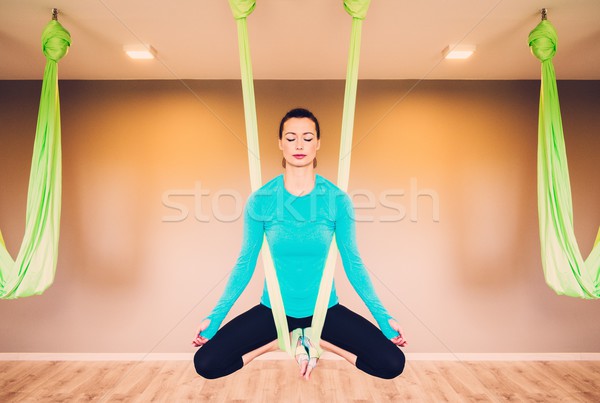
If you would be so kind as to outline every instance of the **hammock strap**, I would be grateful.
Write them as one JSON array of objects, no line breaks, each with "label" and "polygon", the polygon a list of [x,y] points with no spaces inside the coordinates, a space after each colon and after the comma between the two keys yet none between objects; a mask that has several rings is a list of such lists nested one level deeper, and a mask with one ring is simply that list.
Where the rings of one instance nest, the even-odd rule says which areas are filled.
[{"label": "hammock strap", "polygon": [[[255,0],[228,0],[237,25],[239,53],[243,96],[246,132],[251,189],[254,192],[262,186],[262,180],[260,160],[260,154],[252,68],[247,27],[247,16],[251,14],[255,7]],[[264,235],[261,253],[266,282],[277,331],[279,348],[291,355],[293,354],[289,338],[289,332],[278,281],[266,237]]]},{"label": "hammock strap", "polygon": [[47,59],[43,79],[28,190],[24,237],[17,257],[14,261],[7,250],[0,233],[0,298],[9,299],[40,294],[53,283],[57,260],[61,203],[61,135],[58,81],[58,61],[67,54],[71,41],[70,34],[57,20],[51,20],[42,32],[42,50]]},{"label": "hammock strap", "polygon": [[[353,17],[350,45],[347,68],[341,134],[337,184],[340,189],[346,192],[348,188],[350,171],[352,144],[358,76],[362,25],[362,18]],[[313,340],[320,354],[320,347],[321,335],[325,320],[332,287],[334,274],[337,258],[337,248],[332,247],[335,241],[335,235],[331,243],[323,275],[321,281],[311,325]],[[362,9],[366,14],[366,9]]]},{"label": "hammock strap", "polygon": [[[232,12],[237,22],[239,48],[248,150],[251,185],[252,192],[258,190],[262,184],[260,165],[258,133],[252,71],[246,19],[255,8],[255,0],[229,0]],[[343,191],[347,190],[349,179],[355,104],[357,85],[362,21],[365,17],[370,0],[344,0],[344,7],[353,19],[345,92],[338,174],[338,185]],[[289,335],[286,315],[274,265],[265,235],[261,252],[270,301],[278,336],[278,347],[293,357],[294,353]],[[337,249],[330,246],[321,282],[311,325],[312,335],[312,343],[321,355],[320,339],[330,296],[337,257]],[[331,245],[336,240],[334,235]]]},{"label": "hammock strap", "polygon": [[558,38],[556,31],[548,20],[543,20],[529,35],[528,39],[533,55],[542,62],[538,133],[538,207],[542,261],[546,283],[559,294],[587,299],[600,298],[600,231],[590,254],[584,262],[574,233],[572,200],[567,160],[555,72],[552,59],[556,52]]}]

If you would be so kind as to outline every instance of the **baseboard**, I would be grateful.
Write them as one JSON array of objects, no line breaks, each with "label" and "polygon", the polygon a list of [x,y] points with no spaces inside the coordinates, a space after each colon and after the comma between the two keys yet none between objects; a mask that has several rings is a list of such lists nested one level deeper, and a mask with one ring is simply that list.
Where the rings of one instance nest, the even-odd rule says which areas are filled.
[{"label": "baseboard", "polygon": [[[600,353],[407,353],[407,361],[600,361]],[[193,357],[193,353],[61,353],[0,353],[0,361],[191,361]],[[280,360],[289,359],[288,354],[281,352],[271,352],[259,357],[258,360]],[[325,352],[321,359],[332,360],[341,360],[342,358],[331,353]]]},{"label": "baseboard", "polygon": [[420,361],[600,361],[600,353],[412,353],[407,353],[407,360]]}]

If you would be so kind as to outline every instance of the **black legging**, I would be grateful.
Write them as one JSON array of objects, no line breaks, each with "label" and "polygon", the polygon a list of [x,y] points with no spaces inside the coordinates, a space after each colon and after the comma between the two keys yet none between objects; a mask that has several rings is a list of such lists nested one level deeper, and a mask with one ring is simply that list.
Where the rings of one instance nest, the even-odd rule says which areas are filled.
[{"label": "black legging", "polygon": [[[228,375],[242,368],[243,364],[242,356],[277,339],[277,333],[271,309],[260,304],[229,321],[203,346],[195,353],[194,362],[197,373],[207,379],[214,379]],[[401,374],[405,364],[405,357],[401,350],[387,338],[379,329],[366,319],[341,305],[337,304],[328,309],[322,333],[322,339],[357,356],[356,367],[371,375],[386,379],[391,379]],[[311,326],[312,317],[296,318],[287,316],[289,330]]]}]

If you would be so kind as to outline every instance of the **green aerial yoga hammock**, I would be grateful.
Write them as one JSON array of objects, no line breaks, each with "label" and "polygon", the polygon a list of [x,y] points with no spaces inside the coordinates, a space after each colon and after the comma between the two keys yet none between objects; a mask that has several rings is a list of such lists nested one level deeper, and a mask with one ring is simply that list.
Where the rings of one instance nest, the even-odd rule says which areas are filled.
[{"label": "green aerial yoga hammock", "polygon": [[[338,174],[338,187],[344,191],[347,190],[349,179],[351,151],[358,72],[362,21],[365,17],[371,0],[343,0],[344,7],[353,19],[346,81]],[[228,0],[237,23],[242,82],[251,184],[252,192],[260,188],[262,179],[261,174],[256,113],[252,71],[248,38],[246,18],[255,8],[256,0]],[[261,252],[269,296],[277,331],[279,348],[293,357],[294,355],[282,299],[275,270],[267,241],[265,236]],[[322,278],[310,329],[305,329],[317,351],[317,356],[321,355],[320,338],[326,315],[328,300],[330,295],[337,256],[337,249],[330,248]],[[334,236],[332,244],[336,241]]]},{"label": "green aerial yoga hammock", "polygon": [[61,196],[61,139],[58,82],[58,62],[67,52],[71,41],[69,33],[58,21],[52,20],[45,28],[42,35],[42,50],[47,59],[43,80],[27,199],[25,234],[17,258],[13,260],[6,248],[0,232],[0,298],[9,299],[40,294],[53,283],[57,259],[60,218]]},{"label": "green aerial yoga hammock", "polygon": [[574,234],[572,200],[556,80],[552,59],[556,52],[557,34],[553,26],[547,20],[543,20],[529,35],[528,41],[532,52],[542,63],[542,71],[539,114],[538,141],[538,204],[542,260],[546,283],[559,294],[588,299],[600,298],[600,231],[590,254],[584,262]]}]

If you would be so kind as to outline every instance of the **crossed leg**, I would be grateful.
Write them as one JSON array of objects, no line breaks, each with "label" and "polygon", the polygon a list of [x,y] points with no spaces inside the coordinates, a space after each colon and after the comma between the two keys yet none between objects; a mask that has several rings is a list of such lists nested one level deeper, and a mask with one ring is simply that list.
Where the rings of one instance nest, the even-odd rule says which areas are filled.
[{"label": "crossed leg", "polygon": [[[242,356],[243,366],[245,366],[253,360],[266,353],[279,350],[278,341],[275,340],[271,342],[247,353]],[[331,352],[347,360],[351,365],[356,365],[357,356],[324,340],[321,340],[320,346],[325,351]],[[308,361],[303,361],[300,365],[300,375],[309,378],[312,368],[308,369]]]},{"label": "crossed leg", "polygon": [[[264,353],[277,350],[277,335],[270,308],[263,305],[257,305],[229,322],[218,331],[213,338],[197,351],[194,360],[196,371],[205,378],[212,379],[231,374]],[[390,379],[399,375],[404,367],[404,355],[390,340],[386,339],[382,332],[369,321],[341,305],[337,304],[329,309],[327,315],[322,334],[321,347],[344,358],[349,362],[365,372],[381,378]],[[288,325],[290,329],[310,327],[311,318],[288,318]]]},{"label": "crossed leg", "polygon": [[242,358],[243,364],[244,366],[259,356],[269,352],[277,351],[279,349],[277,340],[275,340],[263,346],[249,352],[243,355]]}]

